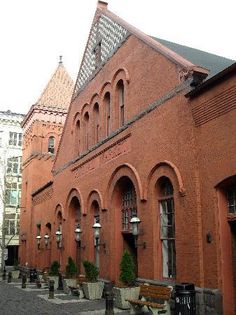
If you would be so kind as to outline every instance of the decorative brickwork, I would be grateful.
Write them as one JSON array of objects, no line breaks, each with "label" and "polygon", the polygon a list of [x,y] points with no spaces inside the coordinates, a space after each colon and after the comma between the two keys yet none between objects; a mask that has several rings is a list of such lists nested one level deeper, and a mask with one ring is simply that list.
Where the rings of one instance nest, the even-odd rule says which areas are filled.
[{"label": "decorative brickwork", "polygon": [[100,42],[101,48],[101,64],[105,63],[115,52],[126,38],[129,34],[127,30],[123,27],[106,16],[102,15],[94,25],[93,25],[84,55],[76,83],[73,98],[75,98],[81,88],[86,84],[97,69],[96,62],[96,55],[94,51],[96,47]]}]

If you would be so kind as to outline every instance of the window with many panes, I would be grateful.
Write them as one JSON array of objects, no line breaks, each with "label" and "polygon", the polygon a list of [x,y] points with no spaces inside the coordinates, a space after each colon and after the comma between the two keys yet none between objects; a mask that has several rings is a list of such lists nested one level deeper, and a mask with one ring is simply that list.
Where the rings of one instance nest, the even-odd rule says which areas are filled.
[{"label": "window with many panes", "polygon": [[4,227],[5,235],[15,235],[19,234],[19,215],[18,215],[14,213],[8,213],[10,214],[6,214],[5,223]]},{"label": "window with many panes", "polygon": [[20,204],[21,192],[21,183],[17,182],[6,182],[5,197],[5,198],[6,205],[12,206],[16,206]]},{"label": "window with many panes", "polygon": [[9,135],[9,145],[12,146],[16,146],[21,147],[22,145],[22,133],[10,132]]},{"label": "window with many panes", "polygon": [[175,221],[174,204],[173,191],[173,187],[171,183],[168,178],[164,177],[159,180],[159,194],[158,198],[160,209],[160,217],[161,229],[160,234],[162,245],[162,255],[163,277],[172,278],[176,276],[176,261],[175,238]]},{"label": "window with many panes", "polygon": [[231,214],[236,214],[236,185],[232,186],[227,189],[227,197],[228,213]]},{"label": "window with many panes", "polygon": [[131,184],[123,191],[122,196],[122,230],[125,231],[131,231],[131,228],[130,221],[132,217],[137,216],[137,210],[136,193],[134,188]]},{"label": "window with many panes", "polygon": [[7,159],[7,174],[15,175],[20,174],[21,174],[21,164],[22,158],[20,157],[12,157]]}]

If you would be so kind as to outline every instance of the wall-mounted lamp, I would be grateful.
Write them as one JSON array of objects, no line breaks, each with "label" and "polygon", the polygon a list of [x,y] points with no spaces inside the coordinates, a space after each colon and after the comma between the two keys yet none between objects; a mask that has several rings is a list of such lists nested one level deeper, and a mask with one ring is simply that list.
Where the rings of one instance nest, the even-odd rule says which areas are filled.
[{"label": "wall-mounted lamp", "polygon": [[62,233],[59,227],[58,229],[55,234],[56,234],[56,238],[57,246],[58,249],[62,248]]},{"label": "wall-mounted lamp", "polygon": [[132,234],[134,237],[135,245],[136,249],[138,246],[142,246],[145,250],[146,246],[146,242],[138,243],[139,229],[139,225],[141,222],[141,220],[136,216],[135,216],[131,218],[130,223],[132,227]]},{"label": "wall-mounted lamp", "polygon": [[74,229],[75,235],[75,240],[77,244],[78,248],[81,248],[85,249],[85,246],[82,246],[81,243],[81,235],[82,231],[79,224],[78,224],[75,230]]},{"label": "wall-mounted lamp", "polygon": [[104,250],[106,247],[106,243],[100,243],[100,234],[101,224],[97,222],[95,223],[94,224],[92,228],[94,229],[94,246],[96,247],[103,246]]},{"label": "wall-mounted lamp", "polygon": [[39,235],[36,236],[37,244],[38,249],[40,249],[41,240],[41,236]]},{"label": "wall-mounted lamp", "polygon": [[47,247],[49,243],[50,236],[46,233],[44,236],[44,240],[46,248],[47,248]]}]

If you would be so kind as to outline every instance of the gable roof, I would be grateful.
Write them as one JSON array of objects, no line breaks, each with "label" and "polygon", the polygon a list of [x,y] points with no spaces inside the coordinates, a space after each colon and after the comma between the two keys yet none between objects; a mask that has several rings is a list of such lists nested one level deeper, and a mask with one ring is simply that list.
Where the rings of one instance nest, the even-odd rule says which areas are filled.
[{"label": "gable roof", "polygon": [[62,62],[60,61],[58,66],[52,77],[38,100],[35,105],[42,107],[62,109],[66,109],[68,108],[70,103],[74,85],[73,81],[66,70]]},{"label": "gable roof", "polygon": [[231,65],[236,61],[229,59],[213,54],[200,50],[182,45],[168,41],[163,39],[152,37],[154,39],[178,54],[195,64],[207,69],[210,71],[208,77],[207,75],[207,80]]},{"label": "gable roof", "polygon": [[[155,39],[147,35],[108,10],[106,5],[101,6],[100,3],[103,1],[98,1],[98,6],[92,24],[79,71],[76,82],[73,97],[74,99],[84,87],[96,74],[102,67],[114,54],[130,35],[133,35],[152,48],[165,56],[170,60],[176,64],[190,72],[196,71],[205,75],[205,77],[208,73],[208,70],[202,67],[197,66],[189,60],[172,50]],[[96,68],[96,59],[95,48],[99,41],[101,44],[101,60],[100,65]]]}]

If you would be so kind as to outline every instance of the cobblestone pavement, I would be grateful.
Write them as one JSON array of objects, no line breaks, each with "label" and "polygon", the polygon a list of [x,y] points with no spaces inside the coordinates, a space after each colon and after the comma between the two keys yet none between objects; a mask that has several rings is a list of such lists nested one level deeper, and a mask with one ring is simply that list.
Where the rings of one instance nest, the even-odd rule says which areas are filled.
[{"label": "cobblestone pavement", "polygon": [[[84,299],[79,299],[74,296],[65,294],[61,291],[55,291],[55,299],[48,299],[48,288],[37,289],[35,284],[27,283],[27,288],[22,290],[20,281],[13,280],[17,282],[8,283],[5,281],[0,281],[0,314],[3,315],[64,315],[105,315],[105,300],[103,299],[95,301],[91,301]],[[115,314],[120,315],[128,315],[130,312],[115,309]]]}]

